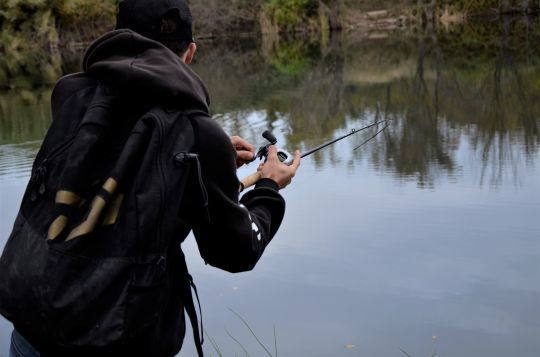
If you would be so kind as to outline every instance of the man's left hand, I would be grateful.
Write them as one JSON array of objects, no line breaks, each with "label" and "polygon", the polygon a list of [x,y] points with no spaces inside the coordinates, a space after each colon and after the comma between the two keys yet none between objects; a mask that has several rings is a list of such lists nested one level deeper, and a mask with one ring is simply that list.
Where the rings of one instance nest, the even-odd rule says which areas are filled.
[{"label": "man's left hand", "polygon": [[231,142],[237,153],[236,162],[238,168],[247,163],[252,162],[255,156],[256,150],[254,146],[242,138],[237,136],[231,136],[230,138]]}]

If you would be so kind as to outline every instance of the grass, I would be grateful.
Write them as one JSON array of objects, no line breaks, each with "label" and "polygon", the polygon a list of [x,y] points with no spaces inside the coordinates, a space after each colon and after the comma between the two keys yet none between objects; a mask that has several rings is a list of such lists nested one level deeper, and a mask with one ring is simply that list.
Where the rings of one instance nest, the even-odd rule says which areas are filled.
[{"label": "grass", "polygon": [[220,357],[224,356],[223,355],[221,352],[221,349],[220,351],[219,346],[213,338],[206,332],[205,334],[207,338],[207,340],[209,340],[213,348],[218,355]]},{"label": "grass", "polygon": [[[232,313],[238,317],[247,328],[250,332],[257,342],[264,350],[270,357],[274,357],[273,356],[269,350],[262,342],[255,333],[248,323],[241,315],[231,308],[228,308]],[[275,325],[274,328],[274,339],[276,348],[275,351],[275,357],[277,357],[277,344],[275,330]]]},{"label": "grass", "polygon": [[[232,308],[228,307],[227,309],[237,317],[247,329],[251,334],[260,347],[262,348],[269,357],[278,357],[277,338],[276,329],[275,324],[273,328],[274,346],[274,355],[269,349],[261,340],[258,336],[245,318]],[[239,339],[234,336],[225,328],[226,335],[237,344],[241,349],[245,357],[250,357],[251,355]],[[205,336],[210,343],[214,351],[219,357],[223,357],[223,353],[220,348],[218,344],[214,338],[205,331]],[[413,357],[412,355],[402,348],[398,347],[398,349],[404,356],[409,357]],[[429,355],[429,357],[436,357],[438,352],[434,352]],[[433,339],[434,340],[438,337],[434,336]],[[236,352],[234,356],[239,356]],[[258,356],[261,354],[255,354]]]},{"label": "grass", "polygon": [[[262,348],[269,357],[278,357],[277,340],[276,330],[275,325],[273,329],[274,339],[274,355],[269,349],[261,340],[244,317],[228,306],[228,310],[232,312],[242,323],[246,327],[260,347]],[[213,337],[206,333],[205,334],[212,347],[214,351],[220,357],[224,356],[218,344]],[[240,340],[235,337],[226,329],[225,330],[226,334],[241,348],[246,357],[251,356],[247,350]]]},{"label": "grass", "polygon": [[[408,357],[412,357],[412,355],[408,353],[408,352],[401,348],[398,348],[404,355]],[[435,357],[438,355],[436,354],[438,353],[434,352],[428,357]]]},{"label": "grass", "polygon": [[238,344],[241,349],[242,349],[245,354],[246,357],[250,356],[249,355],[249,352],[247,350],[238,339],[236,339],[226,328],[226,333],[234,342]]}]

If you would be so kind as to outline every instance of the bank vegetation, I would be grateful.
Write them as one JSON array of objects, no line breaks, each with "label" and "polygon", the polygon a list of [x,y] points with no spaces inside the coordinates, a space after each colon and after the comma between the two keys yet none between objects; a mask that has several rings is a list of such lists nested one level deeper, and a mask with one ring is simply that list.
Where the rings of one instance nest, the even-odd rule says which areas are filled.
[{"label": "bank vegetation", "polygon": [[[196,36],[200,39],[234,37],[244,33],[303,33],[326,36],[331,30],[360,28],[368,30],[427,27],[436,27],[440,23],[458,21],[473,16],[497,16],[508,13],[528,13],[537,11],[540,4],[539,0],[379,0],[190,0]],[[0,88],[25,87],[23,82],[38,83],[50,83],[67,70],[60,65],[67,62],[64,57],[78,56],[78,51],[102,33],[113,29],[119,0],[5,0],[0,3]]]},{"label": "bank vegetation", "polygon": [[[190,4],[194,17],[196,33],[203,37],[218,37],[244,33],[314,32],[354,27],[355,22],[367,22],[375,20],[385,15],[404,18],[411,23],[415,23],[418,19],[424,22],[431,20],[438,21],[445,16],[469,17],[473,16],[536,12],[540,6],[540,0],[338,0],[190,0]],[[113,28],[118,4],[121,0],[5,0],[0,3],[0,27],[1,31],[0,46],[4,48],[24,46],[24,42],[35,44],[45,44],[51,47],[88,41],[100,33]]]}]

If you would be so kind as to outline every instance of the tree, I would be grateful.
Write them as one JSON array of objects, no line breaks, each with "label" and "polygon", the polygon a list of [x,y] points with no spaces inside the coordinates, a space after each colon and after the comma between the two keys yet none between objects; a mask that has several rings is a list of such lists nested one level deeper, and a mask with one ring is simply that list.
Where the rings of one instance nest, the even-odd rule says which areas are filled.
[{"label": "tree", "polygon": [[341,17],[343,5],[343,0],[321,0],[320,5],[323,10],[327,15],[328,19],[328,23],[330,30],[339,30],[342,28],[342,24]]}]

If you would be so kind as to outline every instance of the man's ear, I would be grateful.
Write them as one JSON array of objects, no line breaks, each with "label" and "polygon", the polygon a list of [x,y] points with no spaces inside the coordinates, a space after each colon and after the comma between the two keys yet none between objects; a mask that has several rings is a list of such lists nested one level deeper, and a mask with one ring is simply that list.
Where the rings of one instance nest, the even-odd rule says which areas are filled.
[{"label": "man's ear", "polygon": [[197,45],[193,42],[189,44],[188,48],[185,53],[183,59],[185,63],[189,65],[193,60],[195,54],[197,50]]}]

